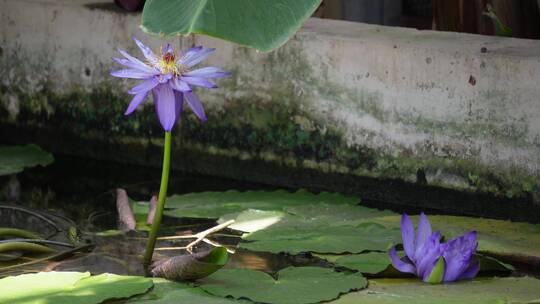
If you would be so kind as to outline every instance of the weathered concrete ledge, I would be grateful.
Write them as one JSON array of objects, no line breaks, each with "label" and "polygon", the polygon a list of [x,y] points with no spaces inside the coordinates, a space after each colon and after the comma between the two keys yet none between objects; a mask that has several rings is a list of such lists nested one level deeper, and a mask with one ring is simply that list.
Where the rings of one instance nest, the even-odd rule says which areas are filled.
[{"label": "weathered concrete ledge", "polygon": [[[346,22],[311,19],[293,39],[277,51],[261,53],[202,36],[174,38],[174,45],[186,47],[199,43],[219,49],[207,64],[222,66],[234,73],[233,77],[219,81],[220,90],[200,92],[210,120],[202,126],[189,112],[175,133],[175,168],[260,182],[360,193],[370,201],[390,200],[401,204],[452,212],[540,221],[540,81],[540,41],[535,41],[393,28]],[[130,98],[124,92],[133,82],[122,82],[107,76],[117,47],[138,53],[129,37],[135,34],[156,47],[163,43],[159,38],[143,36],[138,27],[139,15],[119,12],[106,2],[2,0],[0,4],[0,70],[2,74],[0,88],[0,133],[3,142],[33,140],[56,152],[154,165],[160,165],[161,132],[151,104],[128,118],[121,116]],[[444,198],[436,195],[436,191],[453,192]],[[396,192],[382,190],[397,183]],[[451,202],[455,197],[467,202]]]}]

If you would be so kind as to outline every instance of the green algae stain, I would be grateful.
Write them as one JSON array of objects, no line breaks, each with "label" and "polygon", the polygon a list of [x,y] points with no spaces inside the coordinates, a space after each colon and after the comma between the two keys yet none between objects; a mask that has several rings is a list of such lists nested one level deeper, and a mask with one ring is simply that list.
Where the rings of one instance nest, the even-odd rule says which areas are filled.
[{"label": "green algae stain", "polygon": [[[40,91],[30,94],[24,93],[13,88],[0,87],[1,96],[14,95],[20,100],[17,121],[37,127],[55,128],[62,131],[82,136],[104,135],[150,137],[161,135],[162,131],[152,111],[140,110],[135,112],[130,118],[123,115],[131,96],[120,92],[105,84],[90,90],[75,88],[63,94],[54,93],[46,86]],[[5,120],[6,115],[2,115],[0,119]]]}]

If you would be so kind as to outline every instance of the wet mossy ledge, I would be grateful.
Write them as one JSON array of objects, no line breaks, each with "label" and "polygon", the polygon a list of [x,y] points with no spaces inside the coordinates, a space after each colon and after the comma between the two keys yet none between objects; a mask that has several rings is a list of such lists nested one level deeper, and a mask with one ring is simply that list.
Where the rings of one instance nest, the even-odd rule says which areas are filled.
[{"label": "wet mossy ledge", "polygon": [[[349,182],[357,178],[380,181],[382,190],[391,181],[422,188],[437,188],[490,196],[502,201],[506,199],[523,202],[523,209],[539,207],[540,179],[519,171],[482,166],[474,162],[457,158],[425,156],[392,155],[366,147],[347,145],[340,130],[319,125],[315,118],[295,104],[284,107],[278,102],[260,102],[250,99],[226,100],[222,109],[217,111],[207,110],[208,122],[201,124],[192,113],[186,111],[175,133],[173,144],[176,155],[173,168],[189,171],[286,186],[306,187],[355,193],[356,189],[342,189],[333,182],[326,183],[319,177],[314,185],[312,175],[343,178]],[[0,121],[3,137],[9,142],[20,140],[33,140],[53,152],[154,166],[160,166],[160,147],[162,143],[162,132],[150,102],[127,119],[123,114],[130,97],[108,83],[89,89],[75,88],[65,93],[59,94],[46,89],[30,94],[4,86],[0,87]],[[459,213],[450,206],[431,206],[427,203],[426,208]],[[81,141],[89,143],[80,150]],[[303,179],[302,172],[311,175]],[[393,197],[378,194],[373,197]],[[498,209],[506,206],[492,206]]]}]

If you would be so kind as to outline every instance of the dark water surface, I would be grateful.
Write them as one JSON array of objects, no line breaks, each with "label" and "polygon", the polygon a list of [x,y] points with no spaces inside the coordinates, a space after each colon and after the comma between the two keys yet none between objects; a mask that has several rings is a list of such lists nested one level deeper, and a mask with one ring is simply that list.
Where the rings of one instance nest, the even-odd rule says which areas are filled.
[{"label": "dark water surface", "polygon": [[[141,260],[146,240],[146,233],[133,232],[126,235],[102,236],[99,232],[117,229],[116,188],[124,188],[132,199],[146,201],[159,190],[160,170],[121,164],[60,156],[56,156],[54,163],[47,167],[32,168],[16,175],[0,177],[0,227],[14,227],[38,232],[51,240],[69,243],[75,236],[81,245],[88,244],[94,245],[83,252],[55,260],[0,273],[0,277],[8,275],[44,270],[89,271],[95,274],[106,272],[121,274],[140,275],[144,274]],[[180,194],[205,191],[248,190],[276,190],[271,186],[179,172],[171,172],[169,187],[169,194]],[[308,254],[293,256],[238,250],[231,258],[227,267],[245,267],[273,273],[292,265],[315,265],[326,266],[325,262]],[[217,224],[212,220],[182,219],[164,217],[160,235],[193,234]],[[231,230],[223,230],[215,239],[224,245],[236,245],[240,239],[238,232]],[[186,253],[184,250],[155,252],[154,259]],[[158,242],[157,247],[185,246],[190,240],[178,242]],[[0,267],[11,265],[9,259],[0,257]],[[206,250],[210,246],[203,243],[197,246],[197,250]],[[43,217],[53,221],[54,225],[45,221]],[[58,249],[64,251],[68,249],[59,245]],[[71,227],[76,227],[76,234]],[[31,258],[41,258],[38,255]]]}]

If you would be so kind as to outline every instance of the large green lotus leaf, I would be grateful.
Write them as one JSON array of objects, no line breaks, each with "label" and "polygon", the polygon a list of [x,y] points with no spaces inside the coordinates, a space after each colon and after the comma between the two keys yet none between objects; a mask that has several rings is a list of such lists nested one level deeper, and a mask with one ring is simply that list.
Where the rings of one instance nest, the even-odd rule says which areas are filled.
[{"label": "large green lotus leaf", "polygon": [[358,303],[369,304],[461,304],[466,303],[483,304],[528,303],[540,299],[540,280],[527,277],[521,278],[485,278],[448,284],[433,285],[424,283],[416,279],[386,279],[370,280],[368,289],[345,295],[339,299],[329,303],[338,304],[354,304]]},{"label": "large green lotus leaf", "polygon": [[144,277],[122,276],[111,274],[104,274],[96,276],[92,276],[88,273],[72,272],[44,272],[35,274],[26,274],[14,277],[8,277],[0,280],[0,303],[21,304],[69,304],[73,303],[84,304],[88,304],[101,303],[106,300],[113,299],[120,299],[143,293],[153,286],[152,280]]},{"label": "large green lotus leaf", "polygon": [[295,225],[291,225],[283,227],[273,226],[267,229],[258,231],[245,236],[244,239],[252,242],[245,242],[238,244],[243,248],[256,251],[265,251],[275,253],[282,252],[297,253],[306,251],[320,253],[360,253],[364,251],[372,251],[374,250],[385,251],[400,238],[400,233],[399,229],[387,228],[379,224],[366,222],[355,226],[341,226],[329,227],[325,225],[315,225],[311,222],[305,223],[301,220]]},{"label": "large green lotus leaf", "polygon": [[[478,232],[479,251],[515,259],[534,260],[540,264],[540,225],[527,223],[456,216],[428,216],[434,231],[440,231],[448,239],[461,235],[467,231],[474,230]],[[400,216],[391,216],[374,219],[377,222],[390,227],[399,227],[400,220]],[[417,224],[419,218],[415,216],[410,219]]]},{"label": "large green lotus leaf", "polygon": [[185,35],[192,33],[203,34],[219,38],[263,51],[269,51],[278,47],[286,42],[315,10],[322,0],[300,0],[296,1],[284,0],[201,0],[197,1],[189,0],[170,0],[166,1],[154,0],[147,0],[142,14],[142,27],[144,31],[155,34],[168,35],[178,34]]},{"label": "large green lotus leaf", "polygon": [[197,218],[219,218],[224,215],[242,212],[251,209],[271,211],[282,211],[287,207],[312,204],[348,204],[353,205],[358,204],[359,199],[354,197],[348,197],[340,194],[326,193],[314,194],[302,190],[292,193],[283,190],[273,191],[250,191],[242,192],[232,190],[223,192],[211,192],[193,193],[182,195],[173,195],[167,199],[165,214],[169,216]]},{"label": "large green lotus leaf", "polygon": [[264,272],[246,269],[222,269],[199,283],[201,288],[212,294],[225,297],[229,296],[237,299],[246,298],[255,302],[268,303],[293,304],[316,303],[335,299],[341,294],[367,287],[367,280],[359,273],[336,272],[331,268],[308,267],[289,267],[278,272],[276,279]]},{"label": "large green lotus leaf", "polygon": [[154,278],[154,288],[149,292],[143,295],[132,298],[126,303],[149,304],[169,304],[188,303],[221,304],[226,304],[241,303],[241,301],[234,300],[216,296],[209,294],[200,288],[194,287],[190,284],[169,281],[161,278]]},{"label": "large green lotus leaf", "polygon": [[20,172],[25,168],[34,167],[39,165],[44,166],[48,165],[54,161],[52,154],[46,152],[38,146],[33,144],[22,146],[0,146],[0,176],[12,174]]}]

